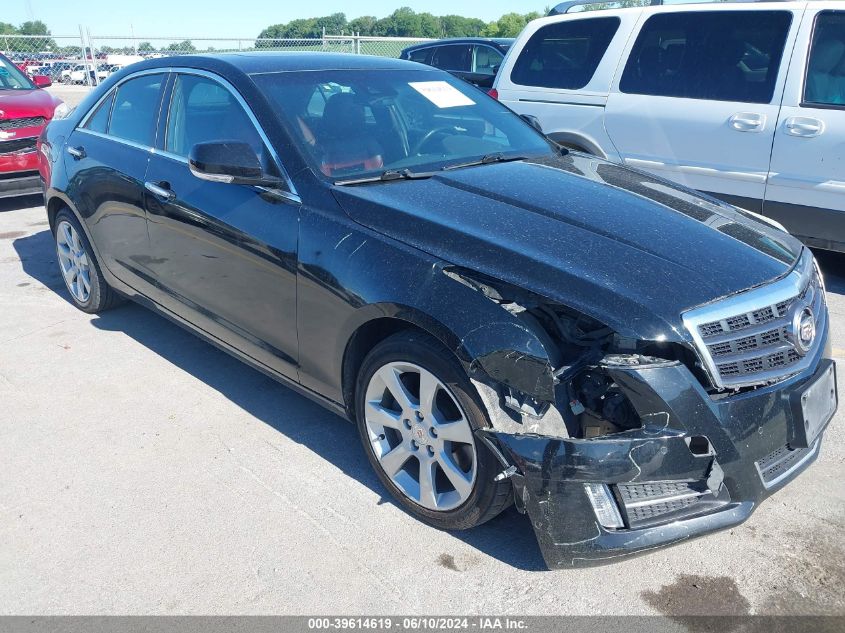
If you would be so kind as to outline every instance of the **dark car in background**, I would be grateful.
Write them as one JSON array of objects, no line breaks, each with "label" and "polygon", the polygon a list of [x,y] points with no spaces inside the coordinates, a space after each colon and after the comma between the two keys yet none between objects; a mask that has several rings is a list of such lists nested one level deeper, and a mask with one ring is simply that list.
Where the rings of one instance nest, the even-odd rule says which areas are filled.
[{"label": "dark car in background", "polygon": [[823,281],[810,251],[794,238],[747,212],[639,171],[558,147],[500,103],[446,72],[401,60],[320,53],[246,53],[141,61],[108,78],[66,119],[52,122],[41,139],[41,176],[60,269],[74,305],[89,313],[101,312],[129,296],[356,424],[364,450],[384,486],[410,514],[440,529],[465,529],[484,523],[513,503],[530,518],[549,567],[599,564],[742,523],[761,502],[813,462],[838,402]]},{"label": "dark car in background", "polygon": [[69,109],[62,101],[41,88],[51,85],[50,77],[41,75],[29,76],[10,60],[0,53],[0,198],[40,193],[42,188],[38,172],[38,159],[36,153],[37,139],[52,117],[65,115]]},{"label": "dark car in background", "polygon": [[400,58],[429,65],[444,70],[481,88],[491,88],[497,72],[509,48],[515,40],[511,38],[461,38],[432,41],[409,47],[402,51]]}]

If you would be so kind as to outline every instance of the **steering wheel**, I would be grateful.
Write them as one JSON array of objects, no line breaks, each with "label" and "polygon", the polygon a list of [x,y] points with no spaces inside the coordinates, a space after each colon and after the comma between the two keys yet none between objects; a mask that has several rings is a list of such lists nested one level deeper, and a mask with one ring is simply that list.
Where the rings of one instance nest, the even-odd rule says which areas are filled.
[{"label": "steering wheel", "polygon": [[441,127],[436,127],[428,131],[414,146],[411,152],[411,155],[418,155],[423,147],[434,137],[439,134],[449,134],[454,132],[455,130],[454,126],[439,126]]}]

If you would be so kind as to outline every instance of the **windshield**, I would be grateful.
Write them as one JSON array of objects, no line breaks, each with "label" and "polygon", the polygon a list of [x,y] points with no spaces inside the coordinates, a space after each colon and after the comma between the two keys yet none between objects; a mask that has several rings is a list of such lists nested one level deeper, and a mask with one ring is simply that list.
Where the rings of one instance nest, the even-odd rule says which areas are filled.
[{"label": "windshield", "polygon": [[0,90],[4,89],[21,90],[28,90],[36,88],[21,70],[10,61],[0,55]]},{"label": "windshield", "polygon": [[408,70],[328,70],[316,72],[283,72],[254,76],[255,80],[293,132],[315,170],[336,181],[376,176],[390,170],[412,173],[429,171],[476,162],[494,155],[500,159],[549,154],[553,148],[542,135],[508,109],[467,83],[441,72]]}]

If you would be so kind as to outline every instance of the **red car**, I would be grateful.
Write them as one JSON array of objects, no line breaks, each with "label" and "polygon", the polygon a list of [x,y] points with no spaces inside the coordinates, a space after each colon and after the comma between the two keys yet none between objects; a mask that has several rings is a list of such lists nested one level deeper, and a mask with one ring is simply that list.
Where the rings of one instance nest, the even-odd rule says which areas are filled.
[{"label": "red car", "polygon": [[51,80],[45,76],[36,76],[31,79],[6,57],[0,54],[0,198],[38,193],[42,192],[38,166],[36,143],[41,132],[52,118],[66,116],[69,110],[66,104],[41,88],[51,85]]}]

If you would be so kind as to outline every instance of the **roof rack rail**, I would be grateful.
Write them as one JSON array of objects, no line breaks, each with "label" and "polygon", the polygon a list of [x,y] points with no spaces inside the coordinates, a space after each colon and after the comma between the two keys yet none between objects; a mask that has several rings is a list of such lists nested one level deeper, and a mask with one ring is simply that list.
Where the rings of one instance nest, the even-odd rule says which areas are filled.
[{"label": "roof rack rail", "polygon": [[[567,0],[556,5],[548,11],[548,16],[560,15],[569,13],[571,9],[582,6],[591,5],[601,5],[614,4],[625,5],[619,0]],[[664,5],[664,0],[649,0],[648,6]]]},{"label": "roof rack rail", "polygon": [[[547,16],[563,15],[570,12],[571,9],[589,5],[620,5],[616,7],[604,7],[607,8],[625,8],[633,6],[643,7],[644,6],[660,6],[665,4],[664,0],[641,0],[637,4],[633,4],[628,0],[567,0],[556,5],[548,11]],[[787,0],[694,0],[682,4],[699,4],[720,2],[727,2],[732,3],[741,2],[789,1]]]}]

